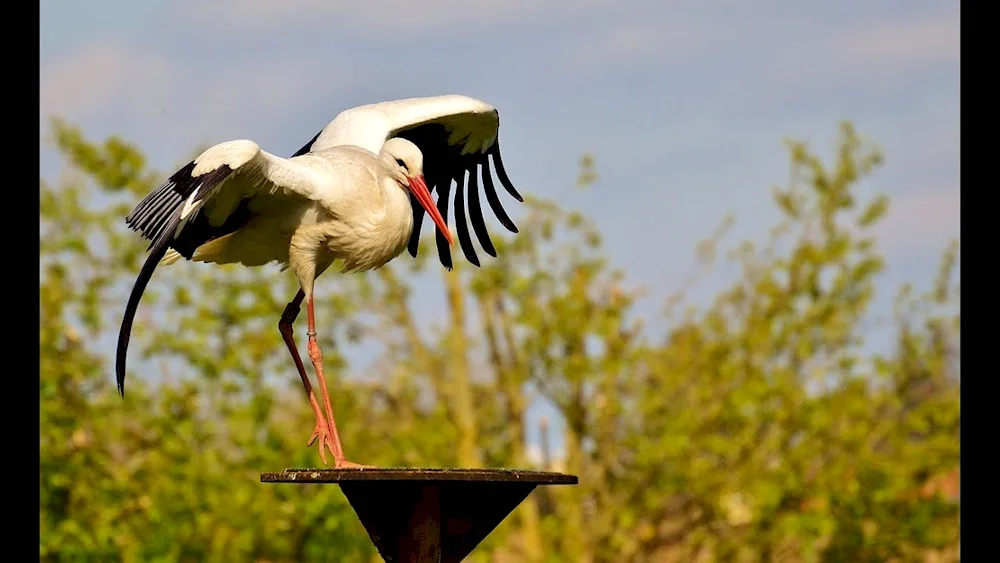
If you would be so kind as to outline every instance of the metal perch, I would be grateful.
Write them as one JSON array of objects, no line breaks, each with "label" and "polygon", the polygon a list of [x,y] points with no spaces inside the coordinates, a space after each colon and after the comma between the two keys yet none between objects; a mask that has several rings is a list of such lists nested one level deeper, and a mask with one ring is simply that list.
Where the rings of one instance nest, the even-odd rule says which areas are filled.
[{"label": "metal perch", "polygon": [[429,562],[456,563],[462,560],[539,485],[578,484],[578,477],[561,473],[499,469],[366,468],[362,469],[287,469],[281,472],[262,473],[261,481],[267,483],[335,483],[339,485],[383,558],[387,562]]}]

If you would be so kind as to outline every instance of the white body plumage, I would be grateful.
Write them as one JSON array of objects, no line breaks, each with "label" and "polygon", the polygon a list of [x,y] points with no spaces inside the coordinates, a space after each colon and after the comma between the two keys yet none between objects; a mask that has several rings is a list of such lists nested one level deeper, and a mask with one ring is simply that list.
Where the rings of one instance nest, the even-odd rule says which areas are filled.
[{"label": "white body plumage", "polygon": [[[241,229],[200,245],[191,257],[195,261],[217,263],[239,263],[246,266],[259,266],[271,262],[279,262],[283,269],[295,263],[316,261],[318,275],[337,259],[343,260],[342,271],[364,271],[380,267],[400,254],[405,248],[413,227],[413,215],[409,197],[387,170],[380,166],[378,157],[367,150],[352,146],[337,146],[288,159],[299,167],[274,167],[266,177],[261,170],[268,165],[267,156],[255,161],[260,148],[250,141],[234,141],[213,147],[197,158],[194,175],[199,176],[226,164],[235,170],[229,186],[201,208],[186,201],[185,218],[195,211],[204,212],[212,225],[221,225],[244,198],[249,198],[248,209],[252,216]],[[183,257],[177,250],[170,249],[160,263],[170,264]],[[422,162],[411,165],[418,170],[422,168]]]},{"label": "white body plumage", "polygon": [[[427,212],[438,227],[436,243],[440,260],[447,269],[452,267],[450,248],[454,238],[447,224],[450,191],[455,183],[454,209],[458,240],[468,261],[480,265],[466,218],[485,253],[497,256],[483,219],[479,185],[496,217],[510,232],[518,232],[499,201],[490,167],[491,159],[501,185],[517,200],[523,201],[508,178],[501,161],[498,138],[499,114],[493,106],[469,96],[450,95],[383,102],[344,110],[291,158],[276,157],[249,140],[228,141],[211,147],[174,174],[139,203],[125,221],[150,241],[150,254],[133,287],[120,331],[116,368],[119,387],[123,393],[126,352],[132,320],[145,287],[158,263],[173,263],[182,257],[203,262],[259,266],[273,261],[293,270],[310,305],[315,278],[339,259],[345,272],[377,269],[406,249],[415,257],[423,215]],[[437,202],[431,199],[430,190],[438,192]]]}]

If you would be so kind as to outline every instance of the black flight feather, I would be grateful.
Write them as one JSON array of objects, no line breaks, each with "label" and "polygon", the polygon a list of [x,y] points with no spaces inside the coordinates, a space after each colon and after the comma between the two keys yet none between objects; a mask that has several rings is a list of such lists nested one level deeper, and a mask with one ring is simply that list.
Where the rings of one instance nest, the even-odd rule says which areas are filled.
[{"label": "black flight feather", "polygon": [[124,398],[124,385],[127,350],[130,338],[130,332],[141,297],[155,269],[168,250],[172,248],[186,258],[191,259],[196,248],[209,241],[235,231],[244,225],[251,218],[246,199],[241,202],[223,224],[217,227],[210,224],[205,214],[194,212],[185,225],[177,232],[182,220],[181,215],[185,204],[190,198],[193,205],[211,197],[225,179],[231,176],[234,171],[227,165],[221,165],[216,169],[196,177],[191,176],[196,164],[192,161],[176,172],[142,200],[125,219],[128,226],[150,241],[149,254],[140,271],[131,291],[120,330],[116,355],[116,373],[119,392]]},{"label": "black flight feather", "polygon": [[[467,220],[471,220],[473,229],[484,251],[491,256],[496,257],[496,251],[487,230],[481,205],[477,176],[481,174],[483,188],[487,201],[500,223],[510,232],[517,233],[518,229],[503,208],[496,191],[489,164],[491,156],[496,169],[497,177],[508,193],[520,202],[524,200],[512,184],[500,159],[499,145],[496,141],[485,154],[477,152],[462,155],[463,142],[452,146],[448,142],[449,132],[442,124],[432,122],[397,131],[392,136],[404,138],[418,146],[423,154],[425,179],[430,189],[438,192],[438,209],[447,220],[448,198],[452,178],[456,180],[455,219],[460,245],[467,259],[476,266],[480,264],[470,237]],[[417,257],[420,233],[425,212],[416,200],[412,198],[414,225],[407,249],[412,256]],[[440,261],[448,270],[453,266],[447,241],[439,231],[435,238]],[[469,206],[466,214],[465,206],[467,201]]]}]

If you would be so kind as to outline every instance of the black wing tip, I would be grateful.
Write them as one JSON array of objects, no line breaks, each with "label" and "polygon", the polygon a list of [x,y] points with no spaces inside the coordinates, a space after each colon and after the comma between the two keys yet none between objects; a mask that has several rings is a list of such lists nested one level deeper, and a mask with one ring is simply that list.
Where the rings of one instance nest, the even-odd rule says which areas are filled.
[{"label": "black wing tip", "polygon": [[291,158],[294,158],[310,152],[312,147],[315,143],[319,136],[322,134],[323,130],[320,130],[312,139],[292,155]]},{"label": "black wing tip", "polygon": [[[484,173],[482,176],[484,191],[488,202],[496,217],[503,226],[512,232],[517,232],[516,227],[505,211],[498,197],[495,186],[489,173]],[[494,163],[498,162],[495,158]],[[498,175],[500,169],[498,168]]]},{"label": "black wing tip", "polygon": [[151,241],[150,249],[153,241],[158,240],[162,234],[166,224],[170,222],[171,217],[179,210],[198,184],[192,175],[196,162],[192,160],[163,181],[160,185],[141,200],[125,218],[126,224],[134,231],[139,231],[143,237]]},{"label": "black wing tip", "polygon": [[[444,221],[445,226],[449,221],[449,203],[451,192],[452,178],[441,178],[434,182],[438,197],[436,204],[437,209]],[[435,238],[440,262],[449,270],[453,267],[453,261],[450,245],[443,232],[439,229],[435,229]]]},{"label": "black wing tip", "polygon": [[484,158],[475,163],[471,167],[466,190],[468,197],[468,215],[471,220],[474,231],[484,252],[495,258],[497,254],[484,220],[479,194],[480,190],[478,179],[481,174],[489,174],[489,163]]},{"label": "black wing tip", "polygon": [[439,259],[443,266],[450,271],[453,267],[453,258],[451,252],[450,244],[449,244],[440,230],[437,230],[435,234],[436,244],[438,251]]},{"label": "black wing tip", "polygon": [[196,194],[195,203],[211,197],[214,189],[234,173],[234,169],[227,164],[221,164],[210,171],[194,176],[195,161],[191,161],[165,181],[155,190],[144,198],[126,218],[126,222],[133,231],[139,231],[144,239],[151,241],[146,251],[151,253],[156,241],[174,239],[173,246],[188,260],[192,259],[194,249],[212,238],[234,231],[249,219],[249,212],[244,200],[220,227],[212,227],[196,212],[181,234],[173,232],[180,224],[173,220],[179,218],[184,206]]},{"label": "black wing tip", "polygon": [[[503,208],[490,169],[490,159],[496,171],[497,180],[514,199],[523,204],[525,200],[512,184],[501,159],[498,139],[485,152],[465,155],[454,154],[455,145],[447,143],[447,130],[440,124],[429,124],[399,131],[392,135],[408,139],[422,148],[427,147],[440,152],[433,154],[425,154],[425,163],[430,162],[436,163],[425,167],[425,174],[432,191],[438,191],[438,210],[447,222],[448,202],[451,181],[456,180],[458,192],[455,197],[456,224],[459,244],[467,261],[477,267],[483,267],[470,233],[474,231],[484,252],[495,259],[499,255],[493,244],[484,220],[477,179],[480,175],[487,202],[497,218],[507,231],[516,234],[520,231]],[[418,202],[411,197],[414,216],[414,227],[407,248],[411,257],[418,257],[419,234],[424,213]],[[449,272],[454,265],[450,246],[441,232],[437,232],[435,238],[440,262]],[[442,175],[461,175],[457,178],[449,177],[445,186]],[[467,186],[462,180],[469,174]],[[447,152],[442,144],[454,150]],[[472,223],[471,232],[468,223],[470,219]],[[468,211],[463,207],[468,202]],[[477,174],[480,165],[481,174]],[[436,181],[430,181],[433,175]]]},{"label": "black wing tip", "polygon": [[126,373],[126,360],[131,330],[138,306],[147,284],[160,261],[168,249],[172,238],[170,234],[180,222],[179,214],[175,213],[168,222],[162,234],[155,242],[134,283],[127,302],[119,333],[116,354],[116,375],[118,390],[124,400],[124,385]]},{"label": "black wing tip", "polygon": [[127,338],[123,346],[121,341],[122,336],[120,333],[120,340],[116,355],[116,376],[117,390],[123,401],[125,396],[124,392],[125,372],[125,354],[127,350]]},{"label": "black wing tip", "polygon": [[464,242],[462,245],[463,254],[468,262],[474,266],[478,267],[482,266],[474,249],[471,245],[471,239],[468,243],[470,246],[466,249]]},{"label": "black wing tip", "polygon": [[420,236],[423,218],[425,211],[421,205],[412,194],[410,194],[411,206],[413,217],[413,226],[407,247],[408,251],[413,258],[417,257],[419,248]]},{"label": "black wing tip", "polygon": [[467,218],[465,195],[467,189],[471,189],[472,181],[475,178],[477,170],[476,165],[473,165],[471,172],[468,176],[469,188],[466,187],[467,177],[465,169],[461,170],[458,177],[455,180],[457,187],[454,202],[456,227],[461,248],[468,262],[478,267],[480,266],[479,260],[470,236]]},{"label": "black wing tip", "polygon": [[481,267],[481,264],[478,258],[479,257],[474,254],[471,255],[463,250],[463,254],[464,253],[467,261],[472,265],[476,267]]},{"label": "black wing tip", "polygon": [[500,182],[508,193],[518,201],[523,203],[524,199],[516,189],[510,179],[506,171],[503,163],[499,145],[498,137],[489,152],[493,155],[493,163],[497,173]]}]

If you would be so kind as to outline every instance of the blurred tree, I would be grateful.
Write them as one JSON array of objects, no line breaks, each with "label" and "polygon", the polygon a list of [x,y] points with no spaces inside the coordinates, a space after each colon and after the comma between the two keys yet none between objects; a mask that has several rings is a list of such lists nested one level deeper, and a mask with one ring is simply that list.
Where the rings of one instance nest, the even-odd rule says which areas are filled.
[{"label": "blurred tree", "polygon": [[[828,166],[800,142],[791,144],[792,183],[774,194],[784,219],[764,249],[745,241],[731,254],[742,275],[709,306],[677,314],[683,294],[669,300],[670,331],[662,338],[649,334],[633,308],[640,294],[602,253],[600,233],[586,217],[545,200],[529,199],[519,236],[496,240],[499,256],[480,269],[458,268],[443,275],[444,325],[433,331],[416,316],[409,276],[440,269],[427,249],[415,261],[405,258],[367,276],[329,276],[317,287],[327,365],[346,447],[365,463],[419,466],[529,466],[528,411],[539,400],[549,401],[560,413],[566,431],[545,462],[581,476],[580,486],[536,491],[469,559],[475,561],[958,561],[959,331],[956,242],[945,254],[940,275],[926,296],[903,287],[894,320],[897,348],[888,356],[865,351],[868,309],[882,262],[872,230],[889,208],[883,196],[862,203],[856,185],[882,161],[844,124],[839,153]],[[205,561],[378,561],[366,534],[335,487],[260,485],[259,471],[316,464],[315,451],[305,447],[311,415],[275,325],[296,287],[290,273],[184,263],[159,270],[139,311],[127,401],[114,393],[109,344],[145,246],[123,226],[122,217],[159,179],[136,148],[116,137],[94,144],[71,125],[53,122],[54,141],[70,166],[58,182],[41,181],[40,560]],[[347,379],[346,348],[362,341],[381,352],[361,376]],[[724,228],[698,248],[706,272],[723,238]],[[581,160],[580,187],[598,182],[593,157]]]}]

